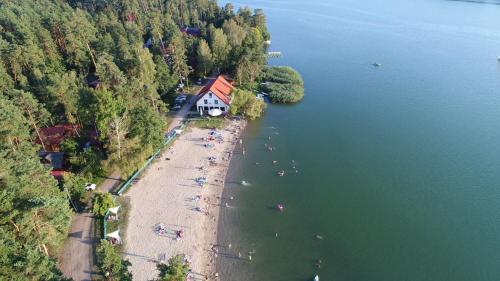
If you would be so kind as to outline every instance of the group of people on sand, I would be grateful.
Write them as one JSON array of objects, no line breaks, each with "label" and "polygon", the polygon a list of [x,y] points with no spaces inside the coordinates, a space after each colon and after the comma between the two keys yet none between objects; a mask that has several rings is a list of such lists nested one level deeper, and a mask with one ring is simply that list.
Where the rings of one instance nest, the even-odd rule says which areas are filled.
[{"label": "group of people on sand", "polygon": [[[169,231],[166,226],[162,225],[164,224],[158,223],[160,224],[155,225],[154,230],[155,233],[160,236],[164,236],[168,234],[169,232]],[[177,230],[175,230],[175,240],[179,240],[183,237],[184,233],[185,232],[181,229]]]}]

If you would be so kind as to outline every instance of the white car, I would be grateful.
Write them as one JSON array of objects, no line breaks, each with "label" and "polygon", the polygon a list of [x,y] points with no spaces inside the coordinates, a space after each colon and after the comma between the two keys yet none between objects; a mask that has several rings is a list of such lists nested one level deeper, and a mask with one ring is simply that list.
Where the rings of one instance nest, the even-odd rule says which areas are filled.
[{"label": "white car", "polygon": [[96,189],[96,184],[88,183],[87,183],[85,187],[85,190],[88,191],[92,191]]}]

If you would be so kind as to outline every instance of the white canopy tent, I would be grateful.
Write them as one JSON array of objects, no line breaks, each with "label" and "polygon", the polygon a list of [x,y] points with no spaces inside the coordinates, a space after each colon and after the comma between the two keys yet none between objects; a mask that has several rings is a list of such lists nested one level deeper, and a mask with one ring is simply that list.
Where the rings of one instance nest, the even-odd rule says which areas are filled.
[{"label": "white canopy tent", "polygon": [[109,208],[108,210],[108,214],[107,219],[110,220],[117,220],[118,218],[118,214],[117,216],[120,206],[115,206],[117,207]]},{"label": "white canopy tent", "polygon": [[220,109],[216,108],[214,109],[212,109],[208,111],[208,113],[209,115],[214,117],[219,116],[223,113],[222,112]]},{"label": "white canopy tent", "polygon": [[121,244],[121,238],[119,234],[119,230],[115,231],[106,235],[107,238],[110,238],[116,240],[117,243],[120,244]]},{"label": "white canopy tent", "polygon": [[117,207],[109,208],[108,211],[116,215],[117,214],[120,207],[121,206],[115,206]]}]

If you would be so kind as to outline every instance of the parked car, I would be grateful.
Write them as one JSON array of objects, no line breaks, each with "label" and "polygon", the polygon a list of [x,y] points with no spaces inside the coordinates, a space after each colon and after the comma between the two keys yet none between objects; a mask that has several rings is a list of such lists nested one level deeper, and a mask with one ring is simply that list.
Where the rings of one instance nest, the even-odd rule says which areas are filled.
[{"label": "parked car", "polygon": [[187,100],[187,96],[183,94],[178,96],[177,96],[175,100],[177,104],[178,103],[182,103],[186,101]]},{"label": "parked car", "polygon": [[85,190],[88,191],[92,191],[96,189],[96,184],[88,183],[87,183],[85,187]]},{"label": "parked car", "polygon": [[173,108],[171,109],[174,110],[179,110],[183,107],[179,104],[175,104]]}]

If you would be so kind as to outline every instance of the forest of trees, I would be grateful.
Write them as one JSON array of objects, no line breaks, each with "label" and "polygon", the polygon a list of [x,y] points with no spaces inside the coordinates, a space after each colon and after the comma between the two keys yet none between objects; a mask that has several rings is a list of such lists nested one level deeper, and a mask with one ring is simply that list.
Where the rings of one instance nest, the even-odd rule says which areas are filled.
[{"label": "forest of trees", "polygon": [[[231,3],[222,8],[213,0],[0,0],[0,261],[0,280],[63,280],[55,259],[67,234],[72,212],[68,203],[68,197],[79,197],[84,193],[82,183],[118,168],[125,174],[133,170],[163,142],[167,102],[179,83],[188,83],[190,79],[207,76],[215,71],[232,75],[237,86],[248,90],[256,87],[256,82],[266,64],[264,41],[269,39],[263,11],[244,8],[235,11]],[[74,128],[75,136],[64,142],[61,149],[70,157],[72,174],[66,176],[60,184],[49,175],[50,170],[39,162],[38,151],[44,148],[35,143],[42,128],[59,124],[69,124]],[[84,147],[92,132],[97,132],[99,145]],[[180,30],[187,26],[198,32],[192,36]],[[247,112],[254,112],[257,107],[252,105]]]}]

